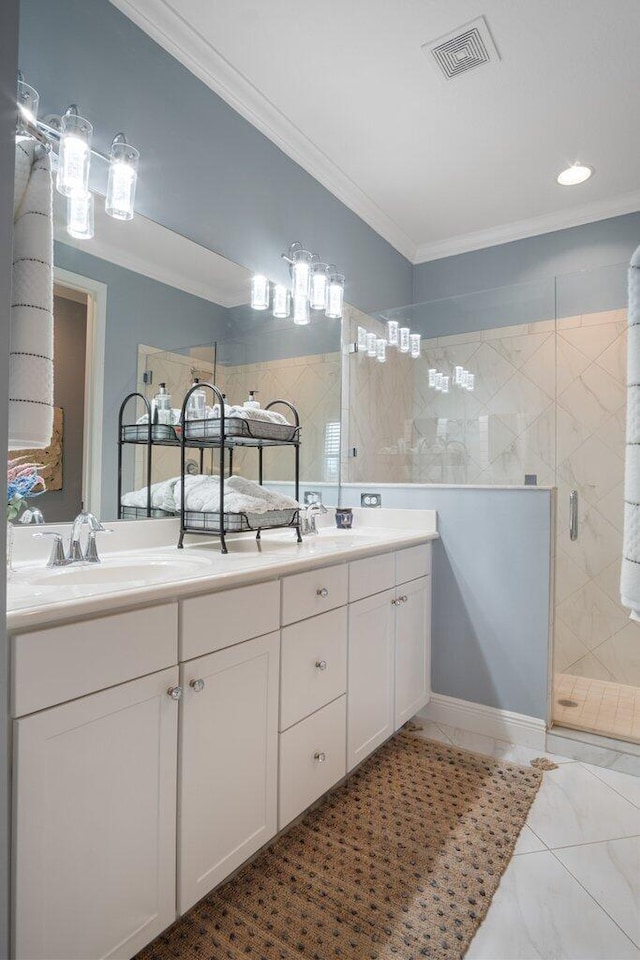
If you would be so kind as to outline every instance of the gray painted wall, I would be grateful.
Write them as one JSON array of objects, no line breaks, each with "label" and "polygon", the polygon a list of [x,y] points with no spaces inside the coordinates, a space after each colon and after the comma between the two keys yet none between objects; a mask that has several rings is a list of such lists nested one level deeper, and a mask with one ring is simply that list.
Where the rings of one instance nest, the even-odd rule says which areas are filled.
[{"label": "gray painted wall", "polygon": [[105,354],[105,372],[103,426],[103,486],[101,510],[102,517],[107,519],[116,517],[117,435],[117,421],[119,406],[126,394],[136,389],[138,344],[143,343],[167,350],[192,345],[204,344],[228,337],[228,312],[225,308],[90,255],[64,244],[55,243],[54,259],[57,266],[108,285]]},{"label": "gray painted wall", "polygon": [[543,489],[500,489],[461,487],[377,487],[373,484],[367,487],[351,485],[341,488],[341,505],[360,506],[360,492],[381,490],[385,507],[437,510],[440,539],[433,546],[432,689],[437,693],[546,720],[549,650],[550,568],[551,544],[551,491]]},{"label": "gray painted wall", "polygon": [[[12,246],[14,164],[15,144],[15,105],[18,23],[18,0],[3,0],[0,4],[0,449],[7,450],[8,398],[7,394]],[[0,959],[9,956],[9,866],[10,764],[8,707],[9,701],[9,656],[5,625],[6,595],[5,577],[0,576]],[[3,512],[0,522],[0,569],[4,569],[6,516]],[[0,487],[4,503],[6,492],[6,475],[0,471]]]},{"label": "gray painted wall", "polygon": [[[420,303],[503,286],[547,279],[613,264],[628,263],[632,253],[640,241],[640,212],[622,216],[445,258],[414,266],[413,303]],[[608,309],[621,304],[612,304]]]},{"label": "gray painted wall", "polygon": [[342,268],[347,277],[346,300],[364,310],[408,303],[412,298],[412,265],[337,199],[154,42],[106,0],[21,0],[20,66],[41,96],[41,113],[60,113],[73,101],[94,124],[96,146],[105,150],[114,134],[122,129],[142,153],[136,209],[142,214],[256,272],[265,273],[275,279],[286,279],[286,266],[279,257],[292,240],[300,240]]}]

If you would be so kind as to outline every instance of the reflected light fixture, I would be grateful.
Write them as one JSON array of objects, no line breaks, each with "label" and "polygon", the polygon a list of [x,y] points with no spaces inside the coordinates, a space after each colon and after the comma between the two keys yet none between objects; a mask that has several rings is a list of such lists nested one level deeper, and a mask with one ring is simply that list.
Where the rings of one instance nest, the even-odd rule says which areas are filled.
[{"label": "reflected light fixture", "polygon": [[273,290],[273,314],[274,318],[283,319],[287,319],[290,314],[290,294],[288,288],[282,284],[275,284]]},{"label": "reflected light fixture", "polygon": [[267,310],[269,306],[269,282],[266,276],[262,275],[253,275],[251,283],[251,307],[255,310]]},{"label": "reflected light fixture", "polygon": [[406,327],[399,327],[399,351],[402,353],[408,353],[410,350],[410,328]]},{"label": "reflected light fixture", "polygon": [[311,309],[321,311],[326,311],[328,302],[329,269],[328,265],[319,261],[313,263],[311,267],[310,303]]},{"label": "reflected light fixture", "polygon": [[140,154],[136,148],[128,144],[123,133],[117,133],[112,142],[109,157],[109,169],[107,191],[105,203],[105,210],[108,215],[115,219],[126,221],[133,219],[135,194],[136,189],[138,164]]},{"label": "reflected light fixture", "polygon": [[376,338],[376,357],[379,363],[384,363],[386,360],[386,351],[387,341],[383,338]]},{"label": "reflected light fixture", "polygon": [[561,172],[557,177],[557,181],[560,185],[569,186],[581,184],[590,178],[595,170],[590,166],[577,162]]},{"label": "reflected light fixture", "polygon": [[297,325],[306,325],[310,323],[310,309],[309,300],[307,296],[301,293],[295,294],[294,292],[293,301],[293,322]]},{"label": "reflected light fixture", "polygon": [[330,275],[329,282],[326,315],[328,319],[341,319],[343,311],[344,292],[345,276],[335,272]]},{"label": "reflected light fixture", "polygon": [[67,198],[67,223],[66,228],[68,235],[77,239],[86,240],[94,238],[94,195],[89,191],[86,195],[71,196]]}]

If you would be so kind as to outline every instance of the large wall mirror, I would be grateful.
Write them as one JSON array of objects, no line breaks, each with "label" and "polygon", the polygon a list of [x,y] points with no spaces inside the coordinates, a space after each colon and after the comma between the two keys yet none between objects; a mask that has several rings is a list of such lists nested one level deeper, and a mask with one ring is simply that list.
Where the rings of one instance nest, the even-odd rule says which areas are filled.
[{"label": "large wall mirror", "polygon": [[[231,404],[242,404],[253,390],[263,404],[280,397],[291,401],[299,411],[301,426],[301,496],[305,489],[321,490],[325,503],[337,503],[340,463],[341,323],[323,319],[303,328],[249,308],[250,274],[246,269],[141,216],[124,225],[100,214],[100,197],[96,198],[95,238],[88,242],[68,237],[60,210],[56,210],[54,255],[55,271],[54,327],[55,345],[55,430],[52,447],[43,454],[48,490],[38,501],[48,522],[70,521],[84,505],[107,521],[117,518],[117,450],[118,412],[124,396],[137,390],[150,400],[164,382],[177,409],[194,378],[216,383]],[[265,479],[287,490],[294,480],[289,450],[272,450],[265,455]],[[140,448],[130,447],[123,454],[123,490],[130,492],[146,485],[146,463]],[[179,449],[161,448],[154,451],[151,480],[157,482],[180,473]],[[233,471],[255,479],[257,459],[250,450],[238,452]],[[204,460],[204,472],[215,472],[218,466],[209,452]],[[133,403],[128,419],[135,420],[143,411],[141,402]]]}]

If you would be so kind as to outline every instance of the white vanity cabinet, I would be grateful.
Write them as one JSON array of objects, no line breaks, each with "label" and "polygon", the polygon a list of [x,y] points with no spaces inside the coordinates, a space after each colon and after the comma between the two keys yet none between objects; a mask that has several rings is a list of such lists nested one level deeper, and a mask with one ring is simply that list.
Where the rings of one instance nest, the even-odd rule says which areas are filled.
[{"label": "white vanity cabinet", "polygon": [[428,702],[430,691],[430,652],[431,550],[429,545],[422,545],[353,562],[350,566],[347,723],[347,770],[351,770]]},{"label": "white vanity cabinet", "polygon": [[275,834],[277,829],[278,703],[280,635],[276,633],[243,642],[182,664],[180,669],[183,692],[180,727],[178,910],[182,914],[253,854]]},{"label": "white vanity cabinet", "polygon": [[13,956],[21,960],[85,960],[105,957],[128,959],[175,920],[176,793],[178,704],[167,692],[179,682],[177,666],[20,718],[14,722],[14,823],[13,846],[14,900]]}]

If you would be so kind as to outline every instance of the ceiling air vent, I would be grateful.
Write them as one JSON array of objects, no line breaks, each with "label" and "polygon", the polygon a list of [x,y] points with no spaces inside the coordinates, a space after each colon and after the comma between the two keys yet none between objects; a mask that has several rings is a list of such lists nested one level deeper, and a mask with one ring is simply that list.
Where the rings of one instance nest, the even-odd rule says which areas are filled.
[{"label": "ceiling air vent", "polygon": [[480,66],[500,60],[500,56],[491,36],[486,20],[481,16],[444,36],[422,46],[423,51],[441,71],[446,80],[450,80]]}]

